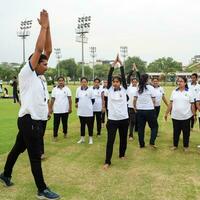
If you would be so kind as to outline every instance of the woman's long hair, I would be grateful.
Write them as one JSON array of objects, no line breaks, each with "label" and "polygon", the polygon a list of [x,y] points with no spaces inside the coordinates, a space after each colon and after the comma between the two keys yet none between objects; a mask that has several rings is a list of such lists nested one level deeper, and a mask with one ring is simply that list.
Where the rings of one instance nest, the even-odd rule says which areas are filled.
[{"label": "woman's long hair", "polygon": [[138,88],[139,86],[139,91],[138,89],[139,94],[142,94],[145,88],[146,89],[147,89],[146,85],[147,87],[148,77],[149,79],[148,74],[142,74],[140,78]]}]

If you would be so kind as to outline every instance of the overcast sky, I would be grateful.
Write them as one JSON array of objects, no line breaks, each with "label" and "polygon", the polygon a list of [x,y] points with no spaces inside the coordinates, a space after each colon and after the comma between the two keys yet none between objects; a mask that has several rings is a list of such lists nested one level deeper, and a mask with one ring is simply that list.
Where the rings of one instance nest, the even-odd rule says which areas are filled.
[{"label": "overcast sky", "polygon": [[[37,18],[41,9],[45,8],[49,12],[51,23],[51,27],[53,44],[53,48],[61,48],[63,58],[75,58],[77,62],[81,60],[81,48],[80,43],[75,42],[75,29],[77,25],[77,18],[83,15],[91,15],[92,19],[90,32],[88,35],[89,40],[85,47],[85,57],[86,61],[90,61],[89,46],[97,46],[97,59],[113,59],[121,46],[128,46],[129,56],[139,56],[146,61],[150,62],[159,57],[166,56],[171,56],[184,64],[188,64],[193,56],[200,53],[200,19],[199,14],[200,4],[200,0],[11,0],[1,0],[0,15],[0,62],[4,61],[13,62],[22,62],[22,43],[21,39],[17,37],[17,31],[20,25],[20,21],[24,19],[33,19],[33,25],[31,29],[31,34],[26,41],[26,58],[33,52],[36,40],[39,30],[39,26],[37,22]],[[53,53],[49,62],[50,67],[56,64],[55,54]]]}]

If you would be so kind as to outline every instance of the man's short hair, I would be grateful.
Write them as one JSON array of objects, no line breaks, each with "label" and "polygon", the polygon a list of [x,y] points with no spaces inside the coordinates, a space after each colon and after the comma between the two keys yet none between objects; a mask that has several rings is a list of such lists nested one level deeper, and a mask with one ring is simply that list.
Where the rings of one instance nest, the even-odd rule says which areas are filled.
[{"label": "man's short hair", "polygon": [[[41,54],[39,59],[38,64],[44,61],[44,60],[48,60],[47,56],[45,54]],[[30,62],[31,57],[34,55],[32,53],[28,59]]]},{"label": "man's short hair", "polygon": [[58,82],[61,78],[64,82],[65,80],[65,78],[63,76],[59,76],[57,79]]},{"label": "man's short hair", "polygon": [[194,77],[198,78],[198,74],[196,73],[194,73],[190,76],[196,76]]}]

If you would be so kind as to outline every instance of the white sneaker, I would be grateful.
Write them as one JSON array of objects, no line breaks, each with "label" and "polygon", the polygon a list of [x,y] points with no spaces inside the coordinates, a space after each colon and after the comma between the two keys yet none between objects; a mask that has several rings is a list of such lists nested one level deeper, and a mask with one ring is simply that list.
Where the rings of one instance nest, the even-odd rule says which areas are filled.
[{"label": "white sneaker", "polygon": [[81,144],[85,142],[86,141],[82,138],[76,143]]},{"label": "white sneaker", "polygon": [[91,136],[89,139],[89,144],[93,144],[93,138]]}]

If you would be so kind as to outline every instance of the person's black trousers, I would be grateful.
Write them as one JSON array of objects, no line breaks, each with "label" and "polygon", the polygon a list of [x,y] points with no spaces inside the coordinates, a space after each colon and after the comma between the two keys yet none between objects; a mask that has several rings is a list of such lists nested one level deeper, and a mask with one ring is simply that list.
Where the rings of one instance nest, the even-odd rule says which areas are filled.
[{"label": "person's black trousers", "polygon": [[160,106],[156,106],[155,109],[155,111],[157,119],[158,119],[160,111]]},{"label": "person's black trousers", "polygon": [[194,124],[195,120],[194,121],[194,117],[193,115],[190,119],[191,125],[192,130],[194,128]]},{"label": "person's black trousers", "polygon": [[151,130],[150,143],[150,145],[155,145],[155,142],[157,135],[158,126],[157,119],[156,115],[155,110],[137,110],[138,128],[139,143],[141,148],[145,146],[144,138],[144,134],[146,123],[147,121]]},{"label": "person's black trousers", "polygon": [[17,91],[13,91],[13,95],[14,103],[19,102],[19,98],[18,93]]},{"label": "person's black trousers", "polygon": [[[191,124],[190,125],[192,130],[194,128],[195,120],[194,116],[192,116],[191,119]],[[197,110],[196,103],[196,99],[195,101],[195,105],[194,103],[195,107],[196,112]]]},{"label": "person's black trousers", "polygon": [[54,126],[53,130],[54,128],[54,132],[53,136],[56,137],[58,137],[58,131],[60,123],[60,120],[62,120],[63,131],[64,135],[67,135],[68,127],[68,113],[58,113],[60,114],[54,113],[54,120],[53,122]]},{"label": "person's black trousers", "polygon": [[173,144],[176,148],[177,146],[178,148],[179,138],[182,130],[183,136],[183,146],[187,148],[188,147],[189,147],[190,130],[190,123],[191,119],[190,118],[186,120],[178,120],[172,119],[173,125]]},{"label": "person's black trousers", "polygon": [[89,137],[90,135],[92,138],[93,134],[93,117],[87,117],[79,116],[79,118],[81,126],[80,125],[81,136],[85,136],[85,130],[87,124],[88,130]]},{"label": "person's black trousers", "polygon": [[41,145],[41,155],[44,154],[44,137],[46,129],[47,121],[42,121],[41,126],[42,126],[41,139],[40,137]]},{"label": "person's black trousers", "polygon": [[101,135],[101,128],[102,116],[102,112],[93,112],[93,128],[95,123],[95,119],[96,117],[97,131],[97,135]]},{"label": "person's black trousers", "polygon": [[111,160],[113,151],[113,146],[115,141],[117,130],[119,130],[120,143],[119,150],[119,156],[120,158],[125,156],[125,154],[127,146],[127,136],[128,132],[129,120],[127,119],[123,120],[108,120],[107,125],[107,140],[106,153],[106,157],[105,164],[111,164]]},{"label": "person's black trousers", "polygon": [[133,137],[133,133],[135,128],[136,122],[136,114],[134,109],[132,108],[128,108],[129,120],[129,137]]},{"label": "person's black trousers", "polygon": [[198,118],[199,120],[199,129],[200,127],[200,117]]},{"label": "person's black trousers", "polygon": [[159,124],[158,123],[158,119],[160,111],[160,106],[156,106],[155,109],[156,116],[157,122],[157,126],[158,124],[157,129],[157,134],[158,132]]},{"label": "person's black trousers", "polygon": [[32,173],[34,177],[35,181],[37,187],[40,192],[47,188],[47,187],[44,181],[42,169],[41,164],[41,137],[43,129],[42,128],[42,122],[40,121],[32,120],[30,115],[25,115],[25,116],[18,118],[18,127],[19,131],[14,145],[7,158],[7,160],[4,169],[4,176],[9,177],[11,177],[12,171],[16,161],[21,152],[22,153],[27,149],[30,162],[31,166]]}]

